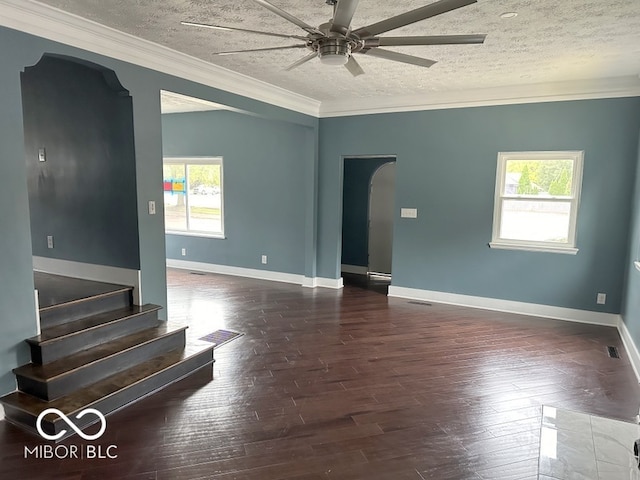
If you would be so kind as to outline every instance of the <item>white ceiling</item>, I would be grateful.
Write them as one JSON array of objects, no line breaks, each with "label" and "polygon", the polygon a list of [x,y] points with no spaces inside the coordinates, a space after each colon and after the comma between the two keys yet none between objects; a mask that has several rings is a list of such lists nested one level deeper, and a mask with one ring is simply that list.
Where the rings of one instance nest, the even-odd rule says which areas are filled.
[{"label": "white ceiling", "polygon": [[[481,33],[488,34],[484,45],[427,46],[386,48],[439,61],[432,68],[422,68],[361,55],[356,57],[367,74],[354,78],[344,68],[323,65],[316,59],[286,73],[284,68],[308,53],[304,49],[220,56],[214,56],[211,52],[293,44],[292,40],[182,26],[184,20],[305,36],[304,31],[250,0],[225,1],[221,0],[39,0],[45,4],[190,55],[254,78],[323,102],[350,99],[383,98],[453,94],[472,90],[506,88],[537,84],[595,81],[628,78],[638,79],[640,71],[640,0],[481,0],[474,4],[382,35],[427,35]],[[432,0],[360,0],[351,26],[358,28],[427,4]],[[333,10],[322,0],[269,0],[275,5],[314,26],[327,22]],[[518,12],[517,18],[500,18],[504,12]]]}]

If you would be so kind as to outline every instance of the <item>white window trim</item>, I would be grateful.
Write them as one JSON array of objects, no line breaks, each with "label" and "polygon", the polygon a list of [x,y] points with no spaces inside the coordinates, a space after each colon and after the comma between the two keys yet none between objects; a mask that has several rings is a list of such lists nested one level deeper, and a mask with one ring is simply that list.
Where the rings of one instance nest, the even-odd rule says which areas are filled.
[{"label": "white window trim", "polygon": [[194,230],[170,230],[165,228],[165,234],[212,238],[215,239],[225,239],[225,228],[224,215],[225,209],[224,205],[225,199],[223,156],[209,156],[207,157],[163,157],[163,165],[177,165],[181,164],[185,165],[186,184],[185,185],[185,205],[188,216],[189,208],[189,178],[186,172],[186,165],[191,164],[220,165],[221,203],[221,232],[213,232]]},{"label": "white window trim", "polygon": [[[545,252],[550,253],[577,254],[579,250],[576,246],[577,236],[577,221],[581,190],[584,158],[584,151],[532,151],[528,152],[498,152],[498,158],[494,204],[492,240],[489,244],[490,248]],[[548,242],[525,240],[515,240],[499,238],[502,209],[502,203],[504,199],[518,199],[531,198],[537,201],[570,201],[570,221],[567,243]],[[554,160],[559,159],[573,159],[572,191],[570,197],[542,197],[519,195],[504,195],[506,175],[506,165],[508,160]]]}]

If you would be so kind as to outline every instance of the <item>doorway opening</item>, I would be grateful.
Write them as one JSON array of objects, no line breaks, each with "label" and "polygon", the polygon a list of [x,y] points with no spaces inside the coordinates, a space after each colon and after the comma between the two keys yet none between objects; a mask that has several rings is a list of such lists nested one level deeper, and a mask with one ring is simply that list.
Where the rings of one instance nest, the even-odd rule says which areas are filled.
[{"label": "doorway opening", "polygon": [[395,187],[395,157],[390,156],[344,157],[341,270],[345,284],[353,285],[386,293],[391,280],[392,268],[393,222]]}]

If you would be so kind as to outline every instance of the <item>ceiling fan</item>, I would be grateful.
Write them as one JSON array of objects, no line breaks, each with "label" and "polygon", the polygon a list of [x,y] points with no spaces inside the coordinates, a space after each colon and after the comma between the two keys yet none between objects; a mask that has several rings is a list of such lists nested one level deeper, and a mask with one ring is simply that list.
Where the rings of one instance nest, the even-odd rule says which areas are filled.
[{"label": "ceiling fan", "polygon": [[333,6],[333,18],[316,28],[299,19],[265,0],[252,0],[260,5],[301,28],[307,35],[292,35],[201,23],[182,21],[182,25],[208,28],[225,31],[232,31],[298,40],[304,42],[294,45],[220,52],[213,55],[227,55],[250,52],[296,49],[309,49],[310,53],[288,66],[286,70],[291,70],[317,57],[325,64],[334,65],[344,65],[354,77],[365,73],[353,56],[357,53],[423,67],[431,67],[436,61],[384,49],[379,47],[392,46],[440,45],[449,44],[480,44],[484,42],[486,34],[381,37],[377,35],[475,3],[478,0],[441,0],[396,16],[356,29],[352,29],[351,22],[359,0],[326,0],[326,3]]}]

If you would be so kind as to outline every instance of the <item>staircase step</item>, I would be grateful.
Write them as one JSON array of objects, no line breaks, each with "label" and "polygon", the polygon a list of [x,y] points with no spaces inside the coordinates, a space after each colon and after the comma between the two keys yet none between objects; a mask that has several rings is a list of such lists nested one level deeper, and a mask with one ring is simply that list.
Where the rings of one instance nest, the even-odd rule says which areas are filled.
[{"label": "staircase step", "polygon": [[17,378],[19,390],[49,401],[66,395],[74,390],[83,387],[169,351],[183,348],[185,344],[185,327],[173,327],[164,323],[159,326],[145,330],[95,346],[89,349],[43,365],[28,364],[12,370]]},{"label": "staircase step", "polygon": [[[37,398],[19,391],[14,392],[0,398],[5,410],[5,419],[36,434],[36,421],[39,414],[47,408],[57,408],[74,421],[82,429],[95,421],[95,416],[89,415],[78,420],[74,419],[75,415],[85,408],[95,408],[105,415],[112,413],[127,405],[167,386],[213,363],[213,346],[200,344],[162,354],[91,385],[49,402]],[[74,433],[63,420],[52,413],[43,418],[42,427],[47,434],[54,435],[66,428],[69,433],[64,438]]]},{"label": "staircase step", "polygon": [[40,308],[39,310],[41,329],[71,322],[90,316],[114,310],[128,307],[133,303],[132,298],[133,287],[113,285],[111,290],[85,298],[81,298]]},{"label": "staircase step", "polygon": [[31,359],[33,364],[43,364],[50,363],[63,357],[142,330],[151,328],[158,325],[157,311],[162,307],[155,305],[150,304],[142,306],[131,306],[102,313],[71,322],[50,327],[43,329],[40,335],[26,340],[31,349]]}]

